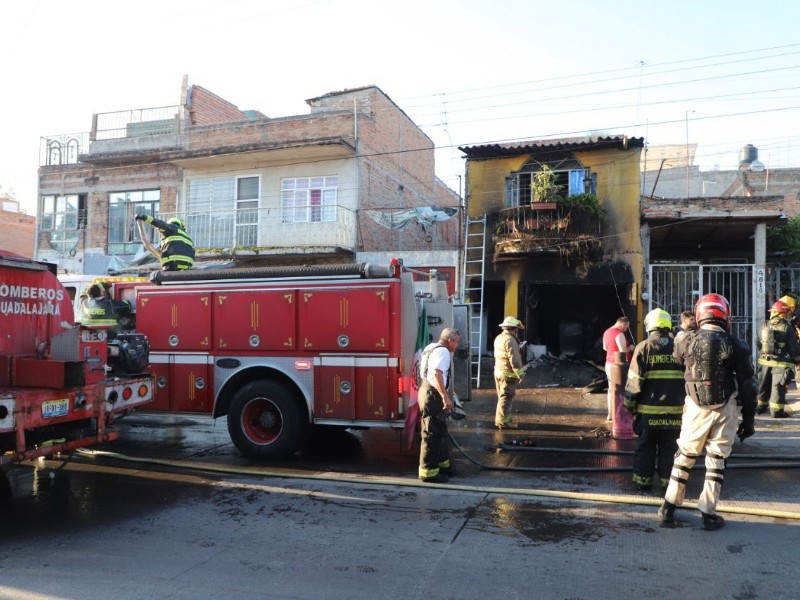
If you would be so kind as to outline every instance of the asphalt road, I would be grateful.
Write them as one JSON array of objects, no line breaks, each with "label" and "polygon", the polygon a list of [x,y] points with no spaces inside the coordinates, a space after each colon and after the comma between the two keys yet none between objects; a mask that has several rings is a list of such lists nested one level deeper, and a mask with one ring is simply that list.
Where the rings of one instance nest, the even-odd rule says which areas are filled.
[{"label": "asphalt road", "polygon": [[[416,450],[404,450],[398,434],[388,431],[338,432],[320,436],[316,445],[294,460],[265,464],[240,458],[228,440],[224,423],[197,416],[136,415],[122,422],[123,439],[103,449],[118,455],[82,454],[65,463],[39,461],[9,471],[12,495],[0,508],[0,598],[29,599],[358,599],[586,599],[686,597],[716,599],[797,598],[794,552],[800,542],[800,477],[796,468],[775,466],[799,453],[800,419],[758,419],[757,434],[735,450],[741,455],[762,455],[756,468],[728,469],[721,510],[729,524],[715,533],[701,530],[696,510],[680,510],[678,528],[661,530],[655,512],[661,490],[650,495],[634,494],[625,454],[571,454],[571,450],[626,452],[633,443],[605,437],[604,395],[581,396],[575,389],[522,390],[517,404],[519,431],[497,433],[491,426],[493,394],[480,391],[467,407],[471,418],[450,427],[454,437],[475,462],[457,454],[458,477],[440,487],[416,481]],[[532,451],[499,451],[496,443],[530,438],[537,446]],[[703,471],[693,472],[688,499],[696,498]],[[780,510],[791,518],[758,515]]]}]

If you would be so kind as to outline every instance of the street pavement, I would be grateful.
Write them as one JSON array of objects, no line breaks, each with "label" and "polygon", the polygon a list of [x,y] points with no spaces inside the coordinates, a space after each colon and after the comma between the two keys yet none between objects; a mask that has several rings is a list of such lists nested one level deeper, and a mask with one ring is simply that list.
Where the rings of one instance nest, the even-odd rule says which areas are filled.
[{"label": "street pavement", "polygon": [[[459,475],[444,485],[421,484],[416,477],[418,447],[405,450],[400,432],[385,430],[321,432],[305,452],[289,460],[265,463],[241,458],[229,440],[225,423],[196,415],[136,414],[121,421],[122,439],[95,452],[76,455],[69,462],[41,461],[9,471],[13,497],[3,504],[0,523],[0,599],[180,599],[184,598],[281,599],[587,599],[684,597],[716,599],[797,598],[794,551],[800,542],[800,418],[757,417],[757,434],[734,448],[719,509],[728,522],[725,528],[710,533],[699,528],[699,515],[692,507],[679,511],[678,528],[661,529],[655,513],[662,491],[657,485],[651,494],[637,493],[630,480],[630,454],[634,441],[609,438],[604,394],[584,394],[577,388],[522,388],[515,407],[519,429],[499,432],[493,426],[494,390],[474,390],[466,421],[451,423],[453,439],[463,451],[452,454]],[[703,468],[693,471],[686,499],[695,501],[703,478]],[[790,408],[800,411],[794,389]]]}]

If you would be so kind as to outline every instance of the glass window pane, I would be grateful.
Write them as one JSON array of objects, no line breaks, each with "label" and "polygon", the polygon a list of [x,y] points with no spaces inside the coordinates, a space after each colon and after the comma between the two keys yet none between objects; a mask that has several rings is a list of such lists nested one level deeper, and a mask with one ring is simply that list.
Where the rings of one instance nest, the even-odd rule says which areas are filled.
[{"label": "glass window pane", "polygon": [[238,187],[237,194],[237,198],[241,200],[244,199],[257,199],[259,194],[259,177],[242,177],[237,180]]},{"label": "glass window pane", "polygon": [[42,200],[43,208],[43,213],[51,213],[51,215],[54,210],[55,202],[54,196],[43,196]]},{"label": "glass window pane", "polygon": [[51,230],[53,227],[53,223],[54,217],[51,211],[50,213],[42,213],[41,218],[41,230]]}]

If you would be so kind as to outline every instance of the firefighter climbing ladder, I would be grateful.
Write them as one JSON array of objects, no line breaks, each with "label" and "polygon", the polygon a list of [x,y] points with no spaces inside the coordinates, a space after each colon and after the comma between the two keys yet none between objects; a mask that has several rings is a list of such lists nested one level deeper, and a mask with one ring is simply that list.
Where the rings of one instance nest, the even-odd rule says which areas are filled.
[{"label": "firefighter climbing ladder", "polygon": [[469,306],[470,352],[470,363],[473,387],[480,388],[481,376],[481,358],[483,347],[483,309],[484,291],[483,287],[485,255],[486,251],[485,241],[486,221],[486,215],[479,217],[467,217],[466,228],[466,242],[465,249],[462,288],[464,295],[464,300]]}]

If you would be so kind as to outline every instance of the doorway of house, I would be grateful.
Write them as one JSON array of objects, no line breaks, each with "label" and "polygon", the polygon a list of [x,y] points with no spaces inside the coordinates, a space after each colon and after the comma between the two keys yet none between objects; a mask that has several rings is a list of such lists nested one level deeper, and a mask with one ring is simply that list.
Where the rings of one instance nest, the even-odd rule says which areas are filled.
[{"label": "doorway of house", "polygon": [[630,284],[520,284],[520,312],[526,327],[525,338],[528,343],[546,346],[548,352],[555,356],[566,356],[586,359],[599,364],[604,364],[605,355],[602,349],[602,336],[604,331],[613,324],[616,319],[624,314],[632,318],[631,328],[632,342],[636,337],[638,329],[635,319],[635,308],[627,301],[631,296]]}]

